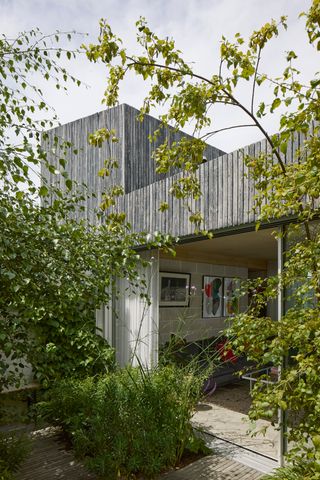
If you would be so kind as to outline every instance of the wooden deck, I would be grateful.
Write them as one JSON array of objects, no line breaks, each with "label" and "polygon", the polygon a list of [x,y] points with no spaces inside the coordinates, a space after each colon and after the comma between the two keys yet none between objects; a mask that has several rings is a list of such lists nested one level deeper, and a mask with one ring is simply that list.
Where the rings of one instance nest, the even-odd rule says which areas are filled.
[{"label": "wooden deck", "polygon": [[[71,451],[67,451],[56,429],[48,428],[31,434],[35,437],[33,450],[30,456],[16,475],[16,480],[50,480],[55,479],[78,480],[93,480],[99,478],[88,472],[83,465],[74,459]],[[210,480],[255,480],[263,477],[262,473],[239,462],[225,456],[219,452],[219,453],[201,459],[179,470],[175,470],[161,476],[158,480],[199,480],[203,479]]]},{"label": "wooden deck", "polygon": [[85,480],[96,479],[97,477],[87,471],[82,464],[75,460],[71,452],[66,450],[63,442],[62,442],[58,432],[54,429],[48,428],[33,433],[34,441],[33,449],[31,454],[16,475],[16,480],[50,480],[54,479],[77,480]]}]

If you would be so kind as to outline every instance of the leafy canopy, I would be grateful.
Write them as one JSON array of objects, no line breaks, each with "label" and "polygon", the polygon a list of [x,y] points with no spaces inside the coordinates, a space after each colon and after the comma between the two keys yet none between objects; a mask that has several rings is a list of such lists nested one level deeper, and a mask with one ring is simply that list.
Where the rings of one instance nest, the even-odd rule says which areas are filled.
[{"label": "leafy canopy", "polygon": [[[92,226],[76,220],[89,193],[69,178],[65,169],[68,154],[73,145],[56,136],[54,140],[57,167],[48,163],[46,150],[47,130],[56,124],[55,112],[48,106],[38,83],[44,79],[63,91],[70,81],[79,85],[80,81],[69,74],[60,64],[63,56],[70,61],[77,53],[58,43],[72,38],[69,33],[45,36],[37,29],[22,34],[11,40],[2,35],[0,42],[0,180],[1,184],[0,199],[0,322],[0,388],[20,384],[26,362],[30,364],[37,379],[45,385],[64,376],[81,377],[110,369],[114,365],[113,351],[104,339],[96,335],[95,322],[95,310],[103,304],[108,305],[115,286],[115,278],[127,278],[133,288],[138,286],[137,267],[145,264],[134,248],[146,242],[144,236],[131,234],[128,225],[109,218],[102,226]],[[48,169],[59,181],[61,188],[50,184],[41,176],[40,169]]]}]

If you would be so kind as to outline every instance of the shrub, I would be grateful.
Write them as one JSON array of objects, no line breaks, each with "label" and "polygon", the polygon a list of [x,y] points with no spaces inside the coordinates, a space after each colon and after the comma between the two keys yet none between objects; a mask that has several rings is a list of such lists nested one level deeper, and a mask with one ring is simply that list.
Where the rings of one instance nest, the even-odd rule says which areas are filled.
[{"label": "shrub", "polygon": [[4,433],[0,432],[0,480],[10,480],[14,478],[14,474],[28,455],[31,449],[31,439],[25,434],[20,434],[12,432],[8,433]]},{"label": "shrub", "polygon": [[289,464],[284,467],[276,469],[272,474],[264,476],[262,480],[320,480],[320,458],[319,445],[315,445],[315,452],[310,449],[310,453],[302,459],[300,455],[296,456],[295,461],[291,464]]},{"label": "shrub", "polygon": [[123,475],[127,476],[138,473],[151,478],[165,468],[176,464],[187,449],[193,452],[205,449],[203,441],[195,438],[190,422],[194,407],[199,397],[203,379],[172,366],[166,366],[147,372],[140,368],[132,368],[124,369],[97,379],[91,377],[84,380],[70,380],[59,383],[51,392],[51,399],[41,406],[42,414],[53,423],[60,425],[70,437],[76,454],[85,459],[92,470],[108,479]]},{"label": "shrub", "polygon": [[287,466],[282,468],[276,469],[274,473],[265,476],[261,479],[264,480],[315,480],[320,478],[319,476],[314,476],[315,472],[311,472],[309,467],[307,463],[297,466]]}]

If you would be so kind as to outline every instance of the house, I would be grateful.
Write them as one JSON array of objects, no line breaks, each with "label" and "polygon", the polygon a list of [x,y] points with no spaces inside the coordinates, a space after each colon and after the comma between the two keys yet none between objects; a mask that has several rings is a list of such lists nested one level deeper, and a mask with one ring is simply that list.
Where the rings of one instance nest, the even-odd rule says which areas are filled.
[{"label": "house", "polygon": [[[194,233],[194,228],[188,220],[188,214],[179,201],[173,198],[169,192],[174,178],[181,173],[161,175],[156,173],[151,154],[156,145],[150,144],[148,137],[159,125],[159,120],[147,115],[142,123],[136,120],[138,110],[126,105],[121,105],[56,128],[50,131],[46,146],[50,162],[59,166],[53,137],[57,136],[72,143],[79,153],[74,155],[71,148],[67,171],[73,180],[86,183],[91,191],[96,192],[96,199],[90,199],[85,203],[84,216],[91,222],[98,221],[94,211],[100,202],[104,191],[109,185],[122,184],[125,193],[119,200],[116,209],[125,213],[135,232],[167,232],[180,238],[175,257],[156,251],[143,253],[152,260],[149,268],[145,273],[152,305],[147,305],[138,295],[128,294],[128,286],[125,280],[120,280],[118,287],[123,294],[113,304],[102,308],[97,313],[97,324],[105,337],[116,348],[119,364],[135,363],[137,358],[147,366],[156,364],[159,346],[167,341],[173,332],[189,340],[203,339],[220,333],[230,318],[230,292],[232,279],[272,275],[281,269],[283,246],[283,240],[275,240],[272,232],[278,228],[285,228],[285,220],[261,225],[260,231],[255,231],[257,215],[253,210],[255,187],[253,179],[247,176],[247,169],[243,161],[243,153],[256,154],[269,148],[265,140],[247,146],[234,152],[227,153],[208,145],[205,152],[205,161],[200,166],[198,172],[203,194],[197,205],[205,220],[205,229],[214,232],[214,239],[208,239]],[[103,127],[115,130],[120,139],[119,143],[103,144],[100,149],[90,146],[87,141],[88,135]],[[119,166],[107,179],[97,176],[103,165],[104,159],[110,156],[117,159]],[[186,134],[169,129],[163,132],[157,142],[177,140]],[[268,314],[276,320],[281,315],[282,301],[268,304]],[[293,161],[293,148],[288,148],[288,154],[282,157],[286,163]],[[44,174],[50,184],[56,180],[56,176],[45,170]],[[159,205],[166,200],[170,207],[166,212],[159,212]],[[187,300],[183,295],[185,286],[192,287],[192,293]],[[215,289],[215,306],[212,305],[212,293],[210,289]],[[298,137],[291,142],[300,142]]]}]

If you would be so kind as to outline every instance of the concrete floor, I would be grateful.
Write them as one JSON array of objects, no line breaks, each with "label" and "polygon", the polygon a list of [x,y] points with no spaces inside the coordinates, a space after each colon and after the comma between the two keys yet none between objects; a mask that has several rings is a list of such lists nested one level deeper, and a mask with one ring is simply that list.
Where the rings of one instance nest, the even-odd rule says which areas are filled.
[{"label": "concrete floor", "polygon": [[258,453],[274,459],[278,459],[279,439],[279,432],[269,422],[262,420],[252,423],[247,415],[250,405],[249,385],[244,382],[237,384],[229,385],[225,387],[218,387],[212,396],[207,398],[199,404],[193,419],[195,425],[201,427],[206,431],[218,437],[254,451]]}]

